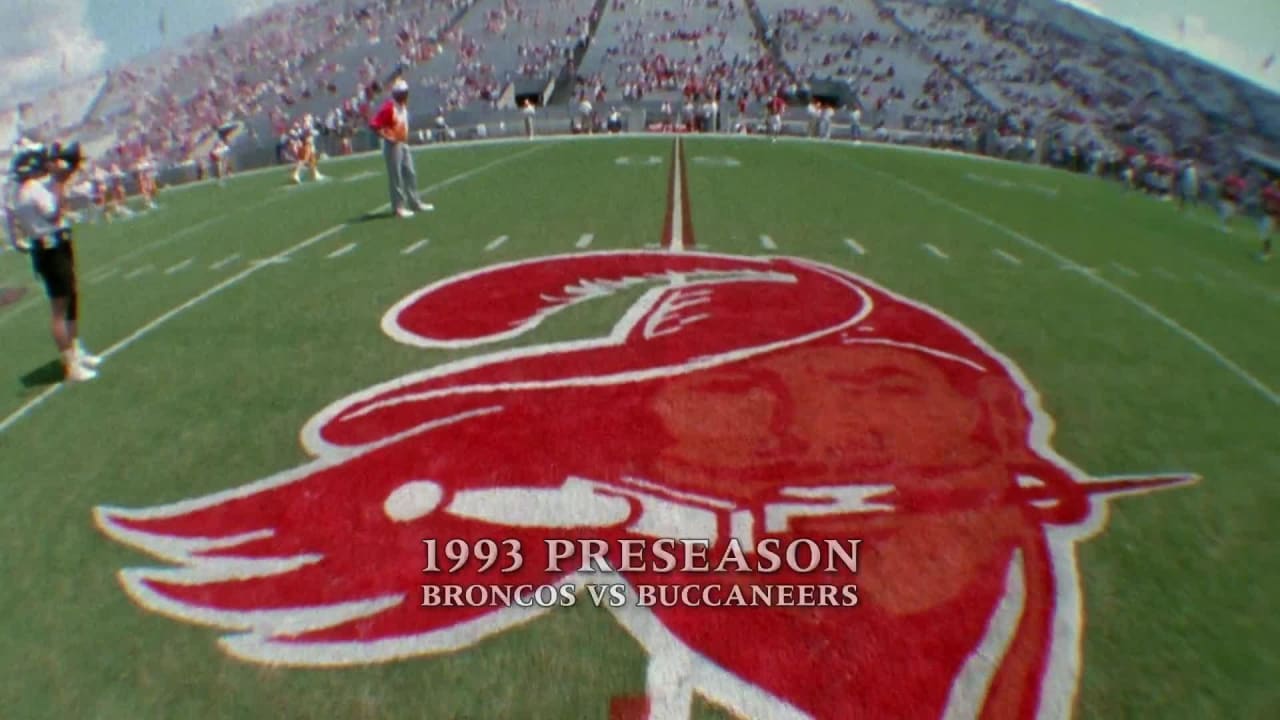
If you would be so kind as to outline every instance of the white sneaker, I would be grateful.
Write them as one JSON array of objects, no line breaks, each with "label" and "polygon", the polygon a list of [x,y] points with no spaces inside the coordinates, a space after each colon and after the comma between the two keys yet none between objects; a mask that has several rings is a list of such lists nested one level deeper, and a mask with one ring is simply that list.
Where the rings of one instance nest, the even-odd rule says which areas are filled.
[{"label": "white sneaker", "polygon": [[329,179],[328,176],[322,174],[318,172],[313,175],[313,181],[324,181]]},{"label": "white sneaker", "polygon": [[82,382],[94,379],[99,375],[93,370],[80,364],[76,364],[66,368],[65,375],[66,382]]},{"label": "white sneaker", "polygon": [[435,208],[433,204],[419,202],[415,204],[414,209],[417,211],[425,212],[429,212],[434,211]]},{"label": "white sneaker", "polygon": [[97,355],[92,354],[85,352],[81,352],[77,357],[78,364],[83,367],[92,370],[98,369],[102,363],[102,357]]},{"label": "white sneaker", "polygon": [[416,214],[411,210],[403,207],[396,210],[396,215],[401,218],[411,218]]}]

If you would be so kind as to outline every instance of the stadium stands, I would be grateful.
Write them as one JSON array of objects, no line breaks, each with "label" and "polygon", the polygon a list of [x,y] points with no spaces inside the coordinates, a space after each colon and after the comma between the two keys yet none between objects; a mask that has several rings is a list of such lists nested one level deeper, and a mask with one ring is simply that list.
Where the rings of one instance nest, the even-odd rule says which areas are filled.
[{"label": "stadium stands", "polygon": [[988,104],[961,78],[949,72],[946,66],[933,60],[925,41],[897,24],[891,14],[869,0],[848,0],[813,10],[787,0],[758,0],[759,6],[777,34],[783,55],[798,78],[831,77],[852,81],[857,89],[860,105],[871,113],[869,120],[881,121],[893,127],[920,128],[935,122],[960,125],[979,114]]},{"label": "stadium stands", "polygon": [[[753,118],[776,93],[803,100],[810,82],[836,82],[863,111],[863,124],[930,137],[995,128],[1005,139],[1002,146],[1035,147],[1035,141],[1072,145],[1086,152],[1116,154],[1125,148],[1163,156],[1193,157],[1212,172],[1229,170],[1240,162],[1239,139],[1259,151],[1280,155],[1280,98],[1183,53],[1055,0],[824,0],[688,0],[663,4],[634,0],[314,0],[280,5],[52,93],[41,100],[33,123],[41,134],[79,137],[97,157],[124,147],[126,157],[148,151],[164,166],[188,163],[203,156],[218,126],[234,119],[243,125],[235,151],[267,153],[290,125],[309,112],[332,129],[359,128],[389,77],[403,71],[414,85],[411,108],[419,129],[438,116],[463,125],[511,118],[513,82],[550,89],[563,80],[577,80],[554,95],[567,119],[581,94],[601,110],[610,105],[652,110],[663,103],[718,93],[726,111],[737,98],[748,97]],[[13,108],[0,113],[0,132],[12,137],[18,118]]]},{"label": "stadium stands", "polygon": [[616,0],[610,2],[588,53],[578,71],[581,89],[589,99],[600,102],[606,99],[633,101],[645,99],[671,101],[700,93],[713,93],[717,88],[725,98],[749,94],[758,102],[770,97],[787,75],[777,67],[757,36],[756,26],[742,2],[691,0],[672,6],[657,6],[650,3]]}]

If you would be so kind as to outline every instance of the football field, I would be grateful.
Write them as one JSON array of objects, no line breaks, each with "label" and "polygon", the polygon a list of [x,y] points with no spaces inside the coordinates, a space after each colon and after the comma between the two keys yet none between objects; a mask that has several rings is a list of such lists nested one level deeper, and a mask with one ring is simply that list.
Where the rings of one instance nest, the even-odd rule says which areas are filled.
[{"label": "football field", "polygon": [[[431,146],[415,154],[420,189],[437,210],[404,220],[390,216],[380,156],[321,162],[330,181],[289,186],[285,167],[160,192],[158,210],[75,229],[83,340],[107,358],[97,381],[65,386],[48,333],[47,303],[23,255],[0,253],[0,288],[27,286],[25,298],[0,308],[0,624],[0,718],[425,718],[445,720],[624,718],[647,692],[652,717],[891,717],[859,687],[908,688],[954,710],[965,698],[952,679],[989,640],[1006,605],[970,589],[992,569],[953,548],[994,542],[1023,549],[1017,618],[1044,618],[1043,633],[1012,629],[975,702],[988,718],[1045,716],[1202,719],[1280,718],[1280,546],[1272,534],[1280,503],[1280,265],[1257,263],[1257,228],[1241,218],[1225,233],[1208,207],[1180,209],[1105,180],[957,155],[845,143],[690,137],[604,137]],[[926,634],[949,614],[983,616],[973,633],[944,640],[970,654],[925,668],[892,665],[878,639],[841,645],[797,661],[810,636],[786,638],[743,616],[685,610],[697,632],[660,613],[634,623],[590,602],[523,616],[440,614],[416,606],[422,543],[436,531],[401,521],[392,540],[368,517],[399,507],[378,489],[384,468],[489,474],[516,487],[524,476],[579,477],[614,462],[648,468],[652,430],[605,419],[631,406],[622,389],[593,397],[559,385],[504,425],[481,416],[499,401],[402,418],[439,383],[482,382],[493,397],[591,365],[626,367],[637,384],[670,379],[631,368],[625,346],[590,347],[645,310],[656,286],[708,307],[705,317],[671,304],[672,337],[708,337],[666,346],[661,323],[646,325],[644,354],[686,367],[751,346],[776,351],[771,328],[818,323],[837,297],[802,278],[812,268],[861,290],[845,345],[897,323],[908,330],[888,344],[988,366],[1007,362],[1032,417],[1017,442],[1099,484],[1077,496],[1090,510],[1070,520],[1020,510],[1017,534],[997,533],[1009,519],[979,502],[936,526],[862,525],[871,554],[858,608],[813,614],[823,623],[898,627],[876,619],[879,596],[921,610],[910,625]],[[758,408],[755,381],[721,377],[712,392],[737,396],[720,415],[677,403],[661,411],[707,454],[737,448]],[[691,686],[664,695],[651,625],[693,652]],[[925,435],[952,416],[924,399],[869,406],[908,434]],[[718,321],[711,284],[776,280],[789,272],[802,279],[732,297]],[[783,450],[727,458],[719,468],[744,479]],[[383,614],[386,582],[406,595],[393,628]],[[413,315],[413,297],[431,285],[441,299]],[[964,329],[933,347],[930,322]],[[867,297],[899,314],[874,322]],[[1001,563],[994,582],[1007,599],[1012,591]],[[931,488],[963,485],[937,469]],[[326,648],[326,662],[309,661],[309,642]],[[486,376],[489,361],[521,367]],[[828,431],[824,414],[805,438]],[[284,482],[299,495],[270,496]]]}]

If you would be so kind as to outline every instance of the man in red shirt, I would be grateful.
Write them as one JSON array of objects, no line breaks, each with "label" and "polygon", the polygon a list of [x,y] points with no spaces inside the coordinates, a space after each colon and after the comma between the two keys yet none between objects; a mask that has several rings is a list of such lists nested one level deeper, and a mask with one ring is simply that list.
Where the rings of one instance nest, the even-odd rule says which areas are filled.
[{"label": "man in red shirt", "polygon": [[777,137],[781,134],[782,126],[782,115],[786,107],[785,99],[779,94],[773,97],[768,106],[768,130],[771,137],[771,142],[776,142]]},{"label": "man in red shirt", "polygon": [[1261,227],[1262,241],[1262,248],[1260,256],[1261,261],[1269,261],[1272,256],[1272,240],[1271,236],[1277,224],[1280,224],[1280,178],[1265,187],[1261,196],[1264,214]]},{"label": "man in red shirt", "polygon": [[409,115],[407,105],[409,90],[408,84],[402,78],[396,80],[391,89],[392,97],[385,102],[370,122],[370,126],[383,140],[383,154],[387,169],[392,211],[401,218],[413,217],[415,211],[430,211],[434,209],[434,205],[422,203],[418,197],[416,173],[408,145],[409,129],[408,125]]},{"label": "man in red shirt", "polygon": [[1229,231],[1229,222],[1243,198],[1246,188],[1246,182],[1242,176],[1232,173],[1224,179],[1220,188],[1219,213],[1224,231]]}]

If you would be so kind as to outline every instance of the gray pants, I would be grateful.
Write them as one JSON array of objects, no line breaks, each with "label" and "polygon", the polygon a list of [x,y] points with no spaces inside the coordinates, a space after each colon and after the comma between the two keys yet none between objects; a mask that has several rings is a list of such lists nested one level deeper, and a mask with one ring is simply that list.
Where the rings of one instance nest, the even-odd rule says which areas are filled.
[{"label": "gray pants", "polygon": [[418,196],[416,173],[412,155],[406,143],[394,143],[383,140],[383,153],[388,176],[391,205],[393,211],[405,208],[415,209],[420,203]]}]

